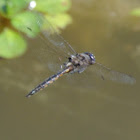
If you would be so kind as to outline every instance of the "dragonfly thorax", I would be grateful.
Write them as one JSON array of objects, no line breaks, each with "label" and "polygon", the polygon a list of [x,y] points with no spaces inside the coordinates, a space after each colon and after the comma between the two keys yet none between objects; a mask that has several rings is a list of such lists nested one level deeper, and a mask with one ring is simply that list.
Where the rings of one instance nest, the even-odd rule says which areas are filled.
[{"label": "dragonfly thorax", "polygon": [[94,64],[95,62],[95,57],[90,53],[78,53],[75,55],[71,55],[68,59],[68,63],[64,65],[67,67],[71,67],[72,70],[71,73],[75,73],[76,72],[80,73],[84,71],[88,66]]}]

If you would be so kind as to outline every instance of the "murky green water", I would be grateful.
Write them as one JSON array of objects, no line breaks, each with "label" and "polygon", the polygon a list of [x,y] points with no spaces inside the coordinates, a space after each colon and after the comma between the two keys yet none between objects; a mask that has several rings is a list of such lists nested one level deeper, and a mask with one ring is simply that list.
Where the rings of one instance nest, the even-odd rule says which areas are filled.
[{"label": "murky green water", "polygon": [[20,58],[8,61],[4,60],[1,60],[0,65],[0,112],[1,110],[0,119],[0,139],[7,140],[15,139],[16,140],[39,140],[92,140],[94,139],[99,140],[133,140],[131,139],[140,140],[140,120],[139,122],[140,114],[139,92],[140,68],[140,22],[139,18],[131,17],[128,13],[134,8],[139,7],[140,2],[136,1],[103,1],[95,1],[93,0],[83,1],[78,0],[73,2],[73,6],[70,12],[73,18],[73,23],[64,31],[62,35],[74,48],[78,52],[93,52],[97,61],[115,70],[133,75],[136,78],[137,82],[134,86],[120,84],[98,78],[88,72],[88,70],[83,73],[69,76],[65,76],[38,94],[29,99],[25,98],[25,95],[35,86],[40,82],[54,73],[48,69],[47,58],[47,54],[51,55],[53,60],[53,55],[49,51],[43,48],[43,44],[40,39],[29,41],[29,48],[26,54]]}]

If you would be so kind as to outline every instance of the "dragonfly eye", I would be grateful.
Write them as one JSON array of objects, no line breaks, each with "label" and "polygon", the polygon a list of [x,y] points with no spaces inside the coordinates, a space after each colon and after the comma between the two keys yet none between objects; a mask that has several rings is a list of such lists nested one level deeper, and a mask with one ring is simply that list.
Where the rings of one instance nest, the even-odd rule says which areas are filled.
[{"label": "dragonfly eye", "polygon": [[86,52],[84,53],[89,56],[91,60],[91,62],[92,60],[94,64],[95,62],[95,57],[92,53]]},{"label": "dragonfly eye", "polygon": [[95,56],[92,54],[89,55],[92,60],[95,60]]}]

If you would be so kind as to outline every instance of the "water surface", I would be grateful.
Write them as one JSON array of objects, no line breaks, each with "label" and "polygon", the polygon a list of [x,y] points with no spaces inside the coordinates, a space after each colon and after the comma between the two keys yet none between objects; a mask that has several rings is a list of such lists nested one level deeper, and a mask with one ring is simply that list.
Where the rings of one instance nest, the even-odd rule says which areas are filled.
[{"label": "water surface", "polygon": [[130,11],[140,5],[138,1],[105,1],[99,1],[90,0],[86,1],[79,0],[73,1],[73,5],[70,13],[73,19],[73,23],[66,28],[62,33],[62,35],[73,47],[78,52],[93,52],[97,61],[115,70],[129,74],[135,77],[137,81],[135,85],[126,85],[112,82],[112,81],[103,80],[93,74],[89,75],[88,70],[83,73],[70,76],[64,76],[52,85],[31,98],[29,99],[25,98],[25,95],[40,82],[55,72],[48,69],[48,61],[47,57],[52,56],[52,63],[55,59],[49,50],[45,50],[45,46],[41,39],[33,40],[28,40],[29,44],[29,48],[25,55],[20,58],[12,60],[1,60],[0,79],[0,89],[1,125],[0,129],[1,133],[0,138],[6,140],[12,139],[17,140],[21,139],[32,140],[44,139],[55,140],[84,140],[88,139],[109,140],[133,140],[131,139],[139,140],[140,136],[139,132],[140,128],[139,120],[140,116],[139,112],[140,108],[139,98],[140,98],[139,92],[140,68],[139,62],[140,54],[139,48],[140,44],[140,28],[139,19],[129,15]]}]

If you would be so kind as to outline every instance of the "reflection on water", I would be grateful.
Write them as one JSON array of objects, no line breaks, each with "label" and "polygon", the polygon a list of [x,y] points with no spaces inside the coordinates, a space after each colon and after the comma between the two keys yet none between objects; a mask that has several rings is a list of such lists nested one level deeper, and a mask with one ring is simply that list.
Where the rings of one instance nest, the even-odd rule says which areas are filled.
[{"label": "reflection on water", "polygon": [[[103,80],[93,76],[87,77],[87,72],[80,75],[76,74],[75,76],[66,76],[51,86],[44,90],[39,94],[28,100],[25,97],[29,90],[45,78],[54,73],[48,67],[46,61],[57,61],[45,47],[44,43],[40,39],[36,40],[29,40],[29,49],[23,57],[9,61],[3,60],[0,62],[1,67],[0,72],[1,96],[0,100],[1,106],[1,134],[0,138],[5,140],[22,138],[27,139],[75,139],[105,139],[109,140],[116,139],[123,140],[140,139],[139,131],[140,127],[139,122],[140,113],[139,112],[140,105],[139,100],[139,70],[135,62],[139,61],[135,55],[135,47],[139,45],[139,33],[133,30],[133,28],[137,22],[136,19],[132,26],[131,16],[129,19],[127,12],[139,4],[135,2],[135,6],[131,1],[124,4],[123,2],[119,1],[112,2],[108,1],[104,2],[92,1],[90,0],[90,7],[82,6],[78,5],[78,1],[73,2],[73,8],[71,12],[73,16],[73,24],[67,28],[63,35],[64,38],[73,45],[77,52],[92,52],[96,55],[96,59],[100,62],[116,70],[130,74],[136,77],[137,83],[133,86],[118,84]],[[112,16],[112,12],[116,13],[116,17]],[[48,54],[43,60],[44,54]],[[79,10],[77,13],[75,6]],[[122,9],[122,12],[118,11],[118,9]],[[80,11],[85,14],[80,14]],[[50,55],[52,56],[50,60]]]}]

